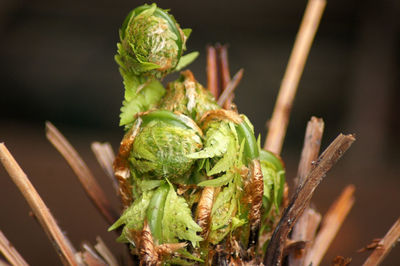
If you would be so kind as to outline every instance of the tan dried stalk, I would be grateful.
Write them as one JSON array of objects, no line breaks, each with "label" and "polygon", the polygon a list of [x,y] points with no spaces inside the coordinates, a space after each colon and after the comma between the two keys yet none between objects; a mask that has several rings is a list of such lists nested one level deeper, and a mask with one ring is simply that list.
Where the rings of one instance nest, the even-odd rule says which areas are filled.
[{"label": "tan dried stalk", "polygon": [[107,264],[96,252],[92,246],[88,243],[84,243],[83,242],[82,247],[84,251],[80,254],[82,254],[82,259],[85,263],[86,265],[91,266],[106,266]]},{"label": "tan dried stalk", "polygon": [[354,135],[346,135],[340,134],[321,155],[315,164],[315,168],[310,172],[305,181],[295,192],[288,206],[285,210],[274,232],[266,252],[264,260],[264,265],[281,265],[283,252],[288,234],[309,203],[316,188],[330,169],[341,157],[347,150],[355,140]]},{"label": "tan dried stalk", "polygon": [[[312,162],[317,160],[320,148],[322,136],[324,128],[324,123],[322,119],[314,117],[312,117],[307,125],[305,137],[296,179],[298,185],[302,184],[313,167]],[[305,247],[301,252],[295,251],[289,255],[289,265],[294,266],[301,265],[307,251],[310,246],[311,242],[314,238],[314,235],[321,219],[321,215],[309,207],[308,206],[303,215],[302,215],[294,226],[292,231],[291,238],[294,241],[298,241],[303,240],[308,242]]]},{"label": "tan dried stalk", "polygon": [[[231,106],[232,102],[231,103],[233,93],[235,89],[238,85],[241,80],[242,79],[244,70],[242,69],[240,69],[235,75],[232,80],[230,80],[220,96],[219,97],[217,103],[221,106]],[[228,109],[230,108],[226,108],[224,109]]]},{"label": "tan dried stalk", "polygon": [[[231,80],[229,68],[228,54],[227,49],[227,45],[217,45],[218,58],[220,73],[220,78],[221,78],[220,82],[222,90],[222,92],[226,90],[227,87]],[[234,95],[233,91],[232,91],[227,98],[227,99],[222,107],[225,109],[231,109],[234,97]]]},{"label": "tan dried stalk", "polygon": [[102,239],[99,236],[95,238],[97,242],[95,246],[94,247],[98,253],[99,253],[109,266],[118,266],[118,264],[117,260],[112,253],[108,248]]},{"label": "tan dried stalk", "polygon": [[77,176],[83,187],[85,191],[94,204],[103,216],[110,225],[114,223],[119,217],[118,212],[114,210],[107,198],[105,193],[100,186],[90,170],[89,169],[86,164],[69,142],[66,139],[56,128],[56,127],[49,122],[46,122],[46,136],[48,139],[61,154],[63,156]]},{"label": "tan dried stalk", "polygon": [[27,266],[29,265],[6,237],[0,229],[0,251],[4,256],[12,265]]},{"label": "tan dried stalk", "polygon": [[353,185],[348,185],[343,191],[339,197],[332,205],[324,217],[322,221],[320,230],[315,238],[313,245],[305,259],[304,265],[310,265],[311,262],[313,266],[314,265],[319,265],[330,244],[333,240],[347,215],[351,209],[354,203],[354,196],[353,196],[355,188]]},{"label": "tan dried stalk", "polygon": [[313,40],[318,27],[326,4],[326,0],[309,0],[303,17],[285,73],[282,81],[277,99],[269,126],[268,134],[264,145],[264,149],[280,154],[288,123],[293,101],[295,96],[300,78],[303,72],[304,66]]},{"label": "tan dried stalk", "polygon": [[318,118],[313,116],[310,120],[307,125],[305,137],[302,151],[299,164],[297,176],[297,185],[302,184],[309,173],[313,167],[313,161],[316,161],[318,157],[320,149],[322,137],[324,129],[324,122],[322,118]]},{"label": "tan dried stalk", "polygon": [[300,228],[295,231],[294,228],[292,234],[292,239],[295,241],[301,241],[299,240],[305,241],[305,245],[303,249],[294,250],[293,252],[289,254],[289,265],[292,266],[304,265],[304,260],[312,245],[317,230],[322,218],[321,214],[317,212],[312,208],[308,207],[301,216],[295,226],[300,224]]},{"label": "tan dried stalk", "polygon": [[36,190],[31,183],[26,175],[3,143],[0,143],[0,160],[13,181],[20,191],[28,203],[35,216],[43,228],[61,259],[64,265],[78,265],[75,256],[75,250],[67,238],[58,226],[54,218]]},{"label": "tan dried stalk", "polygon": [[91,144],[91,148],[96,157],[96,158],[103,170],[110,179],[112,183],[114,189],[117,195],[119,194],[119,187],[118,182],[114,174],[114,171],[112,166],[115,159],[115,155],[112,148],[110,143],[107,142],[103,143],[98,142],[94,142]]},{"label": "tan dried stalk", "polygon": [[378,246],[367,259],[364,263],[363,266],[372,266],[379,265],[384,259],[388,254],[394,246],[400,239],[400,218],[397,219],[397,220],[390,229],[384,237],[384,238],[380,240]]},{"label": "tan dried stalk", "polygon": [[208,46],[207,49],[207,88],[217,100],[220,93],[218,86],[218,77],[217,58],[216,49],[212,46]]}]

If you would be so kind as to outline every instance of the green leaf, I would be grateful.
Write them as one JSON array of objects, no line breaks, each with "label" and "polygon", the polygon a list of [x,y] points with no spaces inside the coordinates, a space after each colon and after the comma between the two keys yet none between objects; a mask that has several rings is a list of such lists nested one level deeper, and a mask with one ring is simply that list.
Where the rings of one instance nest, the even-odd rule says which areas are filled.
[{"label": "green leaf", "polygon": [[191,63],[199,56],[199,52],[195,51],[196,52],[192,52],[181,57],[175,69],[177,71],[179,71],[190,64]]},{"label": "green leaf", "polygon": [[243,114],[240,115],[240,116],[248,126],[253,133],[254,135],[254,127],[247,116]]},{"label": "green leaf", "polygon": [[261,161],[261,166],[263,177],[264,187],[264,191],[263,196],[267,198],[267,200],[271,200],[271,192],[274,186],[274,183],[276,183],[276,177],[277,173],[275,167],[270,163],[266,161]]},{"label": "green leaf", "polygon": [[248,222],[244,219],[240,219],[236,217],[233,217],[232,220],[232,228],[231,230],[233,231],[238,228],[247,223]]},{"label": "green leaf", "polygon": [[184,34],[186,38],[189,38],[192,31],[192,29],[188,28],[184,29],[182,29],[182,31]]},{"label": "green leaf", "polygon": [[136,113],[145,111],[155,106],[165,93],[165,89],[159,81],[155,80],[150,81],[144,84],[144,87],[138,92],[141,82],[138,77],[125,71],[121,67],[120,71],[124,79],[125,91],[125,99],[123,105],[121,109],[120,120],[120,126],[126,125],[131,123],[134,121],[134,117]]},{"label": "green leaf", "polygon": [[217,123],[213,123],[207,131],[205,141],[204,149],[194,153],[187,155],[189,158],[198,159],[208,158],[219,157],[225,154],[227,150],[230,141],[229,134],[229,129],[225,124]]},{"label": "green leaf", "polygon": [[146,191],[154,189],[165,183],[165,181],[161,180],[143,180],[141,181],[140,182],[140,188],[142,191]]},{"label": "green leaf", "polygon": [[137,57],[137,58],[140,63],[138,66],[139,71],[142,72],[146,72],[151,70],[160,68],[161,66],[157,64],[149,62],[144,62],[146,61],[140,62],[139,57]]},{"label": "green leaf", "polygon": [[143,226],[143,222],[145,217],[147,208],[154,191],[145,191],[141,197],[134,201],[132,205],[127,209],[125,211],[117,221],[112,225],[108,229],[108,231],[112,231],[125,224],[125,229],[141,230]]},{"label": "green leaf", "polygon": [[235,198],[235,187],[234,183],[231,183],[221,191],[218,195],[213,206],[211,214],[212,219],[211,224],[211,230],[209,238],[210,242],[214,244],[218,243],[232,230],[232,226],[231,222],[236,213],[237,209],[237,202]]},{"label": "green leaf", "polygon": [[[285,171],[281,161],[278,157],[269,151],[261,150],[260,153],[260,161],[263,175],[264,187],[264,196],[267,200],[268,206],[272,201],[275,206],[277,213],[282,200],[285,180]],[[273,191],[271,196],[271,190]],[[273,196],[273,199],[270,197]]]},{"label": "green leaf", "polygon": [[186,201],[183,197],[177,195],[171,183],[170,185],[170,189],[167,196],[164,209],[164,213],[162,225],[163,237],[163,243],[174,243],[179,241],[177,240],[186,240],[190,241],[195,248],[199,245],[199,241],[204,240],[196,233],[201,231],[201,227],[193,220],[191,211]]},{"label": "green leaf", "polygon": [[277,172],[276,177],[274,181],[274,202],[276,210],[278,210],[282,200],[284,188],[285,178],[285,171],[281,170]]},{"label": "green leaf", "polygon": [[203,262],[205,261],[193,255],[186,250],[185,249],[181,249],[176,252],[178,253],[183,257],[187,259],[193,260],[199,262]]},{"label": "green leaf", "polygon": [[225,185],[230,182],[233,178],[234,177],[234,173],[229,171],[224,175],[220,177],[213,179],[208,180],[200,182],[198,185],[199,186],[204,186],[217,187]]},{"label": "green leaf", "polygon": [[233,139],[230,139],[227,149],[226,153],[224,155],[214,166],[211,170],[207,172],[207,176],[211,176],[219,173],[228,171],[235,163],[237,157],[237,153],[236,144]]}]

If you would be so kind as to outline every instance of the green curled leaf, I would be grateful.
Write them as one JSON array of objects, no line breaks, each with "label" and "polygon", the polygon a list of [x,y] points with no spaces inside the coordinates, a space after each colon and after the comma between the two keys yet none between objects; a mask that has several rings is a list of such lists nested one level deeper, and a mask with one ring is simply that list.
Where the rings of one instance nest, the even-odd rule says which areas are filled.
[{"label": "green curled leaf", "polygon": [[186,201],[183,197],[177,195],[171,183],[170,188],[167,197],[165,201],[164,214],[162,222],[162,227],[163,243],[175,243],[179,240],[186,240],[191,242],[194,248],[199,246],[199,241],[203,240],[197,233],[202,230],[200,226],[193,220],[191,211]]},{"label": "green curled leaf", "polygon": [[[130,12],[124,21],[120,30],[120,39],[121,43],[118,46],[118,53],[115,59],[121,68],[138,76],[146,76],[159,79],[163,77],[170,72],[175,71],[182,58],[182,54],[185,49],[185,43],[191,31],[187,30],[183,31],[179,26],[172,15],[167,11],[157,7],[156,4],[149,5],[145,4],[136,8]],[[180,68],[194,60],[194,56],[192,55],[182,60]]]}]

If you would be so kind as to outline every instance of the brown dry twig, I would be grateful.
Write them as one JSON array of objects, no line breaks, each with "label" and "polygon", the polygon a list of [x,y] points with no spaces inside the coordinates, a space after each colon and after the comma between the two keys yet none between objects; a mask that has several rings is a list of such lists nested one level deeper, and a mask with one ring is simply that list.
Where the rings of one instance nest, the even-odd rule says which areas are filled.
[{"label": "brown dry twig", "polygon": [[[296,179],[298,185],[302,184],[313,167],[312,162],[317,160],[320,148],[324,127],[324,121],[320,118],[312,117],[307,125],[305,137]],[[291,236],[292,240],[298,241],[301,240],[308,241],[305,247],[302,251],[296,251],[289,255],[289,262],[291,266],[302,265],[304,258],[305,257],[313,239],[317,228],[321,219],[321,215],[314,210],[308,207],[294,226]]]},{"label": "brown dry twig", "polygon": [[379,243],[379,247],[374,250],[364,263],[363,266],[372,266],[379,265],[388,254],[400,238],[400,218],[397,219],[397,220],[390,229],[384,237]]},{"label": "brown dry twig", "polygon": [[[220,71],[220,80],[222,91],[226,90],[227,87],[231,79],[229,68],[228,53],[227,49],[228,49],[227,45],[217,45],[218,59],[219,64],[218,64]],[[231,109],[232,107],[232,103],[234,98],[234,94],[232,90],[227,99],[222,107],[225,109]]]},{"label": "brown dry twig", "polygon": [[8,240],[1,230],[0,231],[0,251],[4,256],[12,265],[27,266],[29,265],[14,247]]},{"label": "brown dry twig", "polygon": [[82,259],[86,265],[91,266],[107,266],[107,264],[97,253],[91,245],[87,243],[83,243],[82,245],[82,249],[85,250],[81,253]]},{"label": "brown dry twig", "polygon": [[295,226],[300,225],[300,228],[297,228],[297,230],[293,229],[291,237],[292,237],[292,240],[296,240],[298,241],[302,240],[306,242],[305,247],[300,250],[296,250],[289,255],[289,265],[291,266],[304,265],[303,262],[308,251],[312,244],[318,227],[320,223],[322,217],[320,213],[316,212],[313,208],[307,207],[304,212],[298,220]]},{"label": "brown dry twig", "polygon": [[226,88],[225,87],[222,93],[219,97],[217,103],[221,106],[225,106],[228,102],[235,89],[238,85],[241,80],[242,79],[244,70],[242,69],[240,69],[235,75],[231,81],[230,80]]},{"label": "brown dry twig", "polygon": [[297,189],[292,198],[287,209],[286,208],[280,221],[275,229],[264,258],[264,265],[281,265],[283,251],[288,234],[297,220],[308,205],[315,190],[326,174],[331,168],[341,157],[347,150],[355,140],[354,135],[346,135],[340,134],[329,146],[322,154],[317,161],[314,168],[307,177],[304,183]]},{"label": "brown dry twig", "polygon": [[317,160],[319,154],[322,137],[324,129],[324,122],[322,118],[318,118],[313,116],[310,120],[307,125],[305,137],[302,151],[299,164],[297,176],[297,185],[302,184],[309,173],[312,170],[313,166],[312,162]]},{"label": "brown dry twig", "polygon": [[288,123],[291,108],[304,67],[310,48],[316,32],[326,4],[326,0],[309,0],[304,14],[286,70],[282,81],[277,99],[269,126],[268,134],[264,145],[264,149],[280,154]]},{"label": "brown dry twig", "polygon": [[112,183],[114,189],[117,195],[119,195],[119,185],[117,180],[114,174],[113,165],[113,163],[115,159],[115,155],[109,142],[102,143],[98,142],[94,142],[91,144],[91,148],[104,172],[105,172],[110,179]]},{"label": "brown dry twig", "polygon": [[26,175],[15,160],[4,144],[5,143],[0,143],[0,160],[13,181],[16,185],[28,203],[36,217],[54,246],[64,265],[78,265],[75,256],[75,250],[70,243],[70,242],[58,226],[54,218],[36,190],[31,183]]},{"label": "brown dry twig", "polygon": [[216,100],[218,97],[220,93],[218,86],[218,77],[217,58],[216,49],[212,46],[208,46],[207,49],[207,86],[208,90],[212,93]]},{"label": "brown dry twig", "polygon": [[118,264],[117,260],[109,249],[101,238],[99,236],[95,238],[97,242],[94,247],[98,253],[99,253],[109,266],[117,266]]},{"label": "brown dry twig", "polygon": [[72,146],[58,130],[50,122],[46,122],[46,136],[48,139],[61,154],[65,159],[68,163],[77,176],[85,191],[94,204],[109,224],[113,223],[117,220],[119,216],[115,210],[113,209],[104,192],[91,172],[83,160]]},{"label": "brown dry twig", "polygon": [[[322,135],[324,131],[324,122],[322,118],[318,118],[313,116],[307,124],[306,135],[305,133],[304,140],[303,149],[301,153],[300,161],[296,179],[298,185],[302,184],[313,167],[312,161],[317,160],[321,144]],[[309,207],[307,208],[294,226],[292,233],[292,240],[303,240],[308,242],[303,250],[297,250],[289,255],[289,262],[291,266],[302,265],[307,252],[311,245],[311,243],[314,239],[314,235],[321,220],[321,215]]]},{"label": "brown dry twig", "polygon": [[324,217],[321,224],[321,228],[315,239],[312,247],[308,253],[305,259],[305,265],[310,265],[311,262],[313,266],[314,265],[319,265],[330,244],[336,235],[341,225],[352,207],[354,203],[354,197],[353,195],[356,188],[352,185],[348,185],[343,191],[339,197],[332,205]]}]

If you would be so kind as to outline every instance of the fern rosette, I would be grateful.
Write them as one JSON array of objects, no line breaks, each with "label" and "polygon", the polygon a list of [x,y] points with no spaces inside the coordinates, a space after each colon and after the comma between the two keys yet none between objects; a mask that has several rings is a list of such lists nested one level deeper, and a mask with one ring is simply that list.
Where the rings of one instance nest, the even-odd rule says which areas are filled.
[{"label": "fern rosette", "polygon": [[266,233],[270,231],[261,222],[269,222],[279,208],[284,180],[283,167],[271,153],[260,152],[259,142],[255,139],[253,127],[247,117],[231,110],[222,109],[208,90],[198,83],[190,70],[183,71],[178,79],[168,84],[165,89],[160,80],[167,74],[179,69],[194,59],[193,54],[182,56],[189,31],[180,29],[173,17],[153,4],[138,7],[129,14],[120,31],[121,40],[116,58],[125,86],[125,99],[121,110],[120,123],[126,131],[113,167],[120,184],[120,192],[126,209],[110,230],[123,226],[122,233],[118,240],[133,245],[132,253],[139,255],[142,264],[151,265],[172,264],[187,265],[212,263],[218,257],[213,250],[222,250],[223,257],[248,261],[254,259],[259,232]]}]

